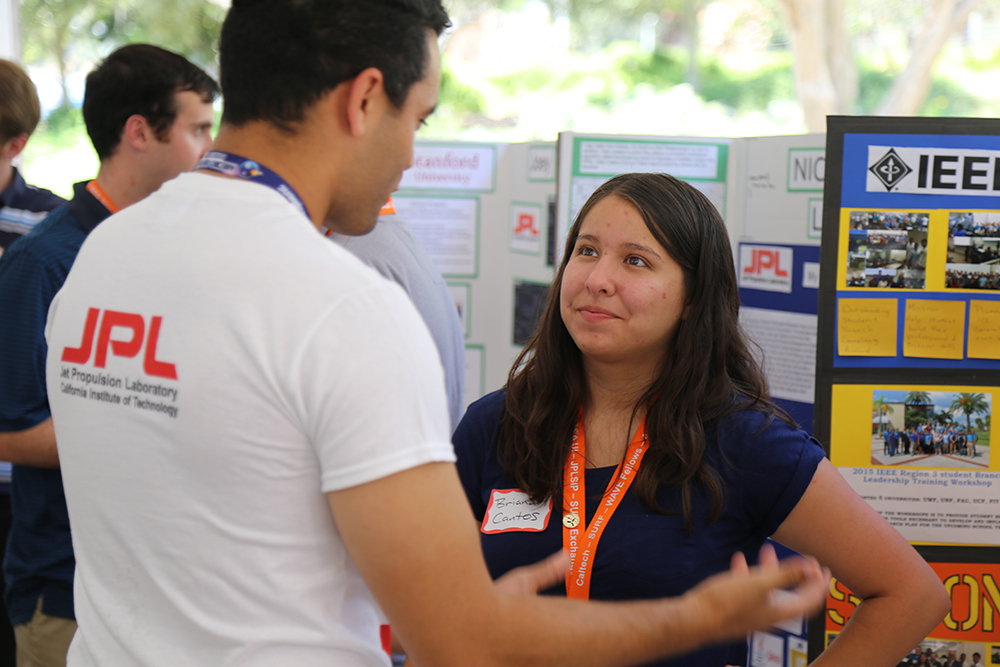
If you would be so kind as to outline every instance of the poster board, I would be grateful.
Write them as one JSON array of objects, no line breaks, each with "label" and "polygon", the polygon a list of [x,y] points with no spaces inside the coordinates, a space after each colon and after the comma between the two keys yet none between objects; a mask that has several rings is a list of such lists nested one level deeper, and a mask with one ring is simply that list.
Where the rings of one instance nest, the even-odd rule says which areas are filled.
[{"label": "poster board", "polygon": [[825,136],[821,134],[736,139],[733,145],[733,159],[736,165],[734,185],[731,189],[727,223],[732,233],[741,304],[741,325],[757,345],[773,398],[807,433],[812,430],[816,351],[817,305],[823,191],[825,175]]},{"label": "poster board", "polygon": [[[1000,602],[992,593],[998,572],[968,564],[1000,562],[1000,456],[992,456],[993,407],[1000,398],[1000,167],[1000,121],[985,119],[869,118],[835,117],[828,118],[826,187],[824,192],[822,270],[820,278],[815,433],[852,487],[927,558],[953,596],[953,612],[927,642],[980,642],[984,664],[991,665],[993,646],[1000,646],[1000,625],[993,622]],[[814,658],[834,634],[827,622],[844,601],[830,597],[825,621],[810,627],[810,657]]]},{"label": "poster board", "polygon": [[732,139],[724,138],[611,135],[586,134],[561,132],[558,139],[558,178],[556,218],[556,245],[558,252],[554,261],[559,262],[568,232],[577,213],[596,188],[610,178],[623,173],[638,172],[668,173],[693,185],[706,195],[725,218],[729,183],[732,179],[734,166],[730,158]]},{"label": "poster board", "polygon": [[537,308],[545,301],[539,298],[551,280],[552,230],[551,220],[555,193],[555,144],[542,142],[516,144],[445,141],[419,141],[415,143],[413,167],[406,171],[393,200],[398,216],[409,225],[442,274],[455,301],[463,328],[466,352],[465,405],[504,385],[510,367],[522,347],[516,341],[533,328]]}]

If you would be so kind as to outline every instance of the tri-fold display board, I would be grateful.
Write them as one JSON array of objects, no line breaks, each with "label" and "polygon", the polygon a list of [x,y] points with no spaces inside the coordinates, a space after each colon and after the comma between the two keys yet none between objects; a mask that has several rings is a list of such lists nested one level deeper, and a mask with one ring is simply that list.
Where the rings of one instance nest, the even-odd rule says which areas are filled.
[{"label": "tri-fold display board", "polygon": [[[981,664],[1000,665],[1000,456],[990,452],[994,410],[1000,391],[1000,120],[976,119],[873,118],[831,117],[828,122],[819,313],[815,432],[850,485],[927,557],[953,598],[952,610],[924,645],[982,657]],[[814,655],[835,637],[858,602],[839,581],[833,586],[823,621],[813,625],[809,654]]]}]

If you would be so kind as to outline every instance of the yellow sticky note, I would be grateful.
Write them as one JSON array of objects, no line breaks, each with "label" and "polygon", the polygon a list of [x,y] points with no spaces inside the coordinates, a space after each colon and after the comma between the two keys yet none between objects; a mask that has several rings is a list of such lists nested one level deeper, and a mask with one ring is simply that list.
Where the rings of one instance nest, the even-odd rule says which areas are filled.
[{"label": "yellow sticky note", "polygon": [[838,302],[838,353],[842,356],[886,356],[895,357],[897,353],[897,322],[898,304],[897,299],[867,299],[841,298]]},{"label": "yellow sticky note", "polygon": [[990,359],[1000,359],[1000,302],[992,301],[971,300],[970,305],[967,357],[971,358]]},{"label": "yellow sticky note", "polygon": [[911,299],[906,302],[903,350],[903,355],[909,357],[953,359],[962,359],[964,347],[965,301],[939,301]]}]

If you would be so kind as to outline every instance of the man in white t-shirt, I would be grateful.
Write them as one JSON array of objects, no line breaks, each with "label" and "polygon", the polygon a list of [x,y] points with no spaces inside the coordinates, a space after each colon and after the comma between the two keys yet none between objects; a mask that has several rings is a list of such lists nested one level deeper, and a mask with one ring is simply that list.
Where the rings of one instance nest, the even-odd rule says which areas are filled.
[{"label": "man in white t-shirt", "polygon": [[[79,629],[70,650],[69,666],[90,665],[386,665],[379,638],[383,611],[419,665],[631,665],[746,632],[813,608],[825,597],[826,580],[815,562],[775,563],[714,578],[680,599],[599,605],[529,594],[561,574],[558,558],[493,587],[485,567],[469,509],[454,469],[441,365],[429,334],[404,293],[319,233],[321,222],[336,219],[338,233],[365,233],[411,161],[414,132],[436,106],[441,64],[436,38],[449,22],[438,0],[234,0],[219,42],[224,118],[216,143],[199,168],[106,222],[89,237],[49,313],[47,378],[77,556],[76,600]],[[774,588],[795,586],[789,595],[774,596]]]}]

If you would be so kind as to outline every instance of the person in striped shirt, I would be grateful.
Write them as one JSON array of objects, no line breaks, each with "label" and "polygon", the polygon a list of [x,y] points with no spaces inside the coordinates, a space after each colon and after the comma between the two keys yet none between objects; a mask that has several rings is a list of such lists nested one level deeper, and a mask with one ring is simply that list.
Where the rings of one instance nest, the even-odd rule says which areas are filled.
[{"label": "person in striped shirt", "polygon": [[44,218],[51,210],[64,203],[64,199],[48,190],[27,184],[12,162],[24,149],[30,136],[40,120],[40,106],[35,86],[24,70],[15,63],[0,59],[0,253]]}]

